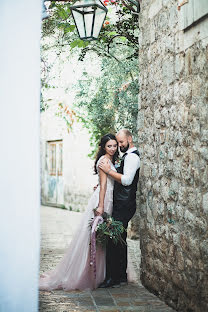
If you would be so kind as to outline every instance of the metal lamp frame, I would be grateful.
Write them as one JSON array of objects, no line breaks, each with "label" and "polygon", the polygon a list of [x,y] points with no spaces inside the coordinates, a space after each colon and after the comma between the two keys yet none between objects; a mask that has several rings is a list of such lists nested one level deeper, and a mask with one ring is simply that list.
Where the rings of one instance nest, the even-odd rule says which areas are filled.
[{"label": "metal lamp frame", "polygon": [[[93,37],[94,24],[95,18],[95,12],[98,7],[104,11],[105,11],[105,15],[104,20],[105,20],[108,10],[102,3],[100,0],[98,1],[102,4],[96,4],[92,6],[87,4],[81,5],[73,5],[70,7],[71,11],[75,24],[77,31],[80,37],[80,39],[85,40],[97,40],[97,38]],[[83,19],[84,28],[85,36],[83,37],[80,36],[80,34],[76,21],[74,17],[73,11],[75,11],[82,15]],[[93,14],[93,18],[91,32],[91,36],[87,36],[86,33],[86,28],[84,16],[85,15],[87,14]],[[92,7],[93,10],[94,8],[94,12],[85,12],[85,13],[78,9],[80,8],[84,8],[86,7]],[[99,32],[100,34],[100,31]]]}]

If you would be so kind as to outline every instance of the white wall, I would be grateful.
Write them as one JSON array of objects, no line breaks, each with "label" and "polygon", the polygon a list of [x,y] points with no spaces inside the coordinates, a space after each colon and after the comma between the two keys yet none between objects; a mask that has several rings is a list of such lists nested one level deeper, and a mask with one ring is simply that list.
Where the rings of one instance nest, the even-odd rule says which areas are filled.
[{"label": "white wall", "polygon": [[58,198],[63,200],[56,203],[64,206],[67,208],[71,207],[74,209],[84,210],[86,207],[88,198],[93,193],[93,186],[97,184],[98,176],[94,174],[94,161],[87,156],[91,152],[90,141],[90,137],[88,131],[82,125],[82,124],[76,121],[73,125],[73,130],[67,131],[66,121],[56,115],[58,106],[56,101],[54,100],[46,111],[41,113],[41,150],[42,172],[42,204],[50,204],[50,200],[48,196],[49,181],[48,180],[48,174],[46,166],[46,142],[54,140],[63,140],[63,176],[58,179],[63,178],[63,183],[57,183],[55,192],[59,194]]},{"label": "white wall", "polygon": [[73,132],[71,132],[69,136],[65,136],[65,147],[66,151],[64,154],[65,185],[66,183],[70,189],[78,193],[84,193],[89,194],[93,192],[93,186],[97,184],[98,179],[97,175],[94,175],[94,160],[90,159],[87,155],[91,152],[92,148],[90,146],[90,136],[85,128],[82,127],[82,125],[78,123],[74,125]]},{"label": "white wall", "polygon": [[1,206],[0,223],[0,312],[26,312],[37,311],[38,304],[37,299],[39,252],[39,93],[39,49],[41,0],[0,0],[0,105],[1,109],[0,114],[1,160],[0,165],[0,202]]}]

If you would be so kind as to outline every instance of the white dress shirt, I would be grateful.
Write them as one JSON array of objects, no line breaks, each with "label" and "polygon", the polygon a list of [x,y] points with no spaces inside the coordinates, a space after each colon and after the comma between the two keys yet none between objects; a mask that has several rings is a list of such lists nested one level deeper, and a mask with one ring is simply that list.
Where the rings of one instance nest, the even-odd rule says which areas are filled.
[{"label": "white dress shirt", "polygon": [[140,168],[140,157],[134,153],[131,153],[134,151],[138,149],[135,147],[133,147],[126,151],[127,154],[124,159],[124,163],[123,174],[121,178],[121,183],[122,185],[127,186],[131,184],[132,183],[137,170]]}]

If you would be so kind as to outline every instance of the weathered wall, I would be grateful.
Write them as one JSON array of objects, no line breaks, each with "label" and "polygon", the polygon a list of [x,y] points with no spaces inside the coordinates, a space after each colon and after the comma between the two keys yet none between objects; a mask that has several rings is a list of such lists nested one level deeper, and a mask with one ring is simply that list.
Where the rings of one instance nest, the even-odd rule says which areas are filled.
[{"label": "weathered wall", "polygon": [[144,285],[179,311],[208,311],[208,233],[207,229],[208,213],[208,110],[207,106],[208,94],[207,82],[208,76],[208,18],[204,18],[198,23],[184,32],[180,25],[182,10],[178,11],[177,7],[178,1],[174,0],[147,0],[141,2],[141,10],[139,18],[140,30],[140,51],[139,55],[140,85],[138,125],[139,125],[139,148],[142,155],[142,167],[140,177],[140,191],[139,202],[142,258],[141,269],[141,278]]},{"label": "weathered wall", "polygon": [[[92,195],[93,190],[93,186],[97,184],[98,177],[93,172],[94,161],[87,156],[90,151],[89,135],[85,129],[78,123],[74,123],[73,130],[68,133],[65,122],[62,118],[56,116],[56,110],[57,106],[55,102],[46,112],[41,113],[41,192],[41,200],[42,204],[52,206],[64,207],[67,209],[75,211],[84,211],[90,196]],[[54,141],[56,140],[61,140],[63,145],[63,151],[59,157],[62,157],[63,167],[62,175],[51,176],[49,173],[49,157],[47,149],[47,142]]]}]

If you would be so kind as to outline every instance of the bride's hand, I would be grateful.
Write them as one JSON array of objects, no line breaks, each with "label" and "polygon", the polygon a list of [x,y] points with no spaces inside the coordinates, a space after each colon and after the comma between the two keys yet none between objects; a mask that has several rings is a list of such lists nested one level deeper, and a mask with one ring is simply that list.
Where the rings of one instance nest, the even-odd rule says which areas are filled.
[{"label": "bride's hand", "polygon": [[97,185],[93,187],[93,191],[95,191],[97,189],[98,185],[97,183]]},{"label": "bride's hand", "polygon": [[104,208],[99,206],[95,211],[95,216],[101,216],[104,212]]}]

